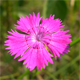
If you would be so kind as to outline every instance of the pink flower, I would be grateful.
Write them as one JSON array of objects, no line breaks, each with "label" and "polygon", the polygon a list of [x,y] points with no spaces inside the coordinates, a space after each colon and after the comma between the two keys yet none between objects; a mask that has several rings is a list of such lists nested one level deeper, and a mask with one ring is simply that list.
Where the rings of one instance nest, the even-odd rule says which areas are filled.
[{"label": "pink flower", "polygon": [[[27,15],[24,19],[24,17],[20,17],[20,20],[18,21],[17,22],[18,25],[14,25],[16,26],[15,28],[25,33],[25,34],[18,33],[17,31],[10,30],[13,32],[10,32],[8,31],[9,34],[11,34],[11,36],[9,35],[7,36],[8,40],[5,41],[5,46],[9,46],[5,49],[10,49],[9,51],[11,55],[15,55],[14,59],[18,57],[19,56],[20,56],[22,57],[18,60],[20,61],[24,60],[23,64],[28,64],[25,66],[31,69],[29,70],[33,70],[36,66],[38,71],[40,69],[45,68],[45,63],[48,67],[48,63],[49,61],[52,65],[53,63],[53,59],[52,61],[51,57],[55,57],[53,58],[57,59],[57,57],[61,58],[60,55],[61,53],[63,56],[63,52],[67,53],[68,52],[70,51],[67,48],[68,45],[71,41],[71,39],[68,39],[71,37],[70,34],[65,34],[70,31],[69,30],[65,31],[63,31],[62,27],[64,27],[61,22],[63,22],[59,19],[54,19],[54,15],[49,17],[50,18],[45,19],[41,17],[39,17],[40,14],[38,13],[36,17],[34,13],[33,14],[32,16],[30,13],[29,18]],[[46,45],[52,54],[49,53],[45,47],[45,45]],[[41,25],[40,23],[41,20]],[[53,56],[52,55],[53,53]]]}]

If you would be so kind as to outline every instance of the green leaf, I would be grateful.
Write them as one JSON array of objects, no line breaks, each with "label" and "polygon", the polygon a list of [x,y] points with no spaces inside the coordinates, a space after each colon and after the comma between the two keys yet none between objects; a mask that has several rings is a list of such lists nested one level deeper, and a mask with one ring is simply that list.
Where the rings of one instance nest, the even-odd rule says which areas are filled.
[{"label": "green leaf", "polygon": [[70,43],[70,46],[72,46],[79,42],[80,42],[80,37],[76,38],[75,40]]},{"label": "green leaf", "polygon": [[48,0],[47,5],[46,13],[46,17],[49,17],[51,13],[52,15],[55,14],[55,18],[61,18],[59,19],[64,20],[67,14],[67,6],[64,0]]}]

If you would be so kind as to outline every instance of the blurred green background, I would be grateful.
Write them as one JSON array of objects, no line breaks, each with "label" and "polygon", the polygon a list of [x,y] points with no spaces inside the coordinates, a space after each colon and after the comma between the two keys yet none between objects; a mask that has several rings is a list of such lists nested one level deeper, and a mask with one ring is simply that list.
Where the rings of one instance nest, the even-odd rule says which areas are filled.
[{"label": "blurred green background", "polygon": [[39,11],[40,12],[40,16],[43,16],[44,18],[48,18],[50,14],[55,14],[55,18],[60,18],[63,22],[65,25],[64,29],[67,30],[67,29],[71,31],[69,32],[72,36],[71,39],[74,40],[78,37],[80,36],[79,34],[80,24],[79,22],[80,18],[80,4],[79,6],[80,1],[78,0],[0,0],[0,32],[0,49],[1,47],[0,54],[0,80],[17,80],[19,78],[23,78],[18,80],[78,80],[80,79],[79,75],[80,77],[79,69],[80,71],[79,64],[79,50],[80,48],[79,43],[78,43],[71,48],[69,53],[68,54],[64,54],[64,56],[61,55],[62,58],[60,60],[59,57],[56,61],[53,57],[54,64],[53,65],[49,63],[44,70],[38,71],[35,68],[34,70],[30,72],[26,67],[22,65],[22,62],[18,62],[18,58],[14,60],[13,57],[15,56],[10,56],[9,52],[8,54],[6,49],[5,51],[4,41],[6,40],[6,36],[8,35],[7,31],[11,31],[11,29],[15,30],[14,27],[15,27],[14,24],[16,24],[17,20],[19,20],[19,17],[31,14],[32,14],[34,11],[36,15]]}]

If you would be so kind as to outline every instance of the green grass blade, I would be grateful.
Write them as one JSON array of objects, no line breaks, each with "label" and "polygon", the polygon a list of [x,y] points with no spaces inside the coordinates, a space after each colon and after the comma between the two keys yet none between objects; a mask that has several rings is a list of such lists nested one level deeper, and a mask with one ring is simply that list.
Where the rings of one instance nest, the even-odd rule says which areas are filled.
[{"label": "green grass blade", "polygon": [[56,76],[61,73],[61,72],[65,70],[70,66],[74,64],[79,58],[80,56],[78,56],[68,64],[64,65],[64,67],[63,67],[54,73],[53,75]]}]

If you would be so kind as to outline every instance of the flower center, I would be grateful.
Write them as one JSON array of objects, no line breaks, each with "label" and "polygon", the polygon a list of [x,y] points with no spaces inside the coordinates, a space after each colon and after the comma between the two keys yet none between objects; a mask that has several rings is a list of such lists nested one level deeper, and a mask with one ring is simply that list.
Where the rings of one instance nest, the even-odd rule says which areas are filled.
[{"label": "flower center", "polygon": [[42,40],[44,36],[43,32],[39,32],[36,36],[37,41],[41,41]]}]

